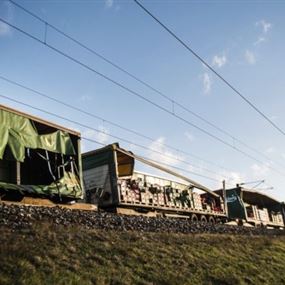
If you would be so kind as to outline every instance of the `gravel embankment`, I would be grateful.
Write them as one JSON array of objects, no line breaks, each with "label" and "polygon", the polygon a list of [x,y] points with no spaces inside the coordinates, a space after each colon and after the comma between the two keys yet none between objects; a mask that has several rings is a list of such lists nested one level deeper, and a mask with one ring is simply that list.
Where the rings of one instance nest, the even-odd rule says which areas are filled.
[{"label": "gravel embankment", "polygon": [[13,229],[25,228],[30,227],[41,221],[45,221],[64,226],[75,225],[80,225],[90,229],[116,230],[120,231],[161,232],[188,233],[223,233],[249,235],[285,235],[285,230],[258,228],[253,228],[233,226],[218,224],[214,225],[206,223],[192,223],[187,220],[181,219],[159,218],[140,216],[126,216],[109,213],[66,209],[58,207],[42,207],[15,205],[0,204],[0,226],[7,226]]}]

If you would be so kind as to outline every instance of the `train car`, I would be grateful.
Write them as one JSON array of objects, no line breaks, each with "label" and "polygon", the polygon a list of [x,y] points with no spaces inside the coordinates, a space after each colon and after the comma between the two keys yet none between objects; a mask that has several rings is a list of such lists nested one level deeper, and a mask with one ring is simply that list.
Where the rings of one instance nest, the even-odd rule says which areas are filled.
[{"label": "train car", "polygon": [[82,199],[84,196],[84,191],[82,183],[82,169],[80,145],[80,133],[68,129],[52,123],[5,106],[0,104],[0,190],[1,200],[21,200],[24,196],[39,197],[43,197],[58,201],[65,201]]},{"label": "train car", "polygon": [[[224,208],[224,203],[220,196],[194,181],[170,170],[165,168],[161,165],[145,159],[121,148],[116,144],[112,144],[103,148],[83,154],[83,174],[85,183],[87,202],[95,204],[104,209],[113,209],[118,212],[127,212],[131,214],[140,213],[144,213],[150,215],[162,215],[172,217],[187,217],[194,221],[213,222],[226,218]],[[134,170],[135,161],[139,161],[150,166],[172,175],[184,181],[184,183],[152,175],[139,172]],[[207,191],[209,199],[201,199],[199,191]]]},{"label": "train car", "polygon": [[268,195],[257,191],[253,189],[247,189],[237,185],[237,187],[230,189],[225,190],[227,191],[220,190],[214,191],[223,196],[226,192],[226,202],[227,212],[229,219],[233,220],[237,220],[244,223],[250,224],[254,226],[262,226],[278,228],[284,228],[284,203],[280,202]]}]

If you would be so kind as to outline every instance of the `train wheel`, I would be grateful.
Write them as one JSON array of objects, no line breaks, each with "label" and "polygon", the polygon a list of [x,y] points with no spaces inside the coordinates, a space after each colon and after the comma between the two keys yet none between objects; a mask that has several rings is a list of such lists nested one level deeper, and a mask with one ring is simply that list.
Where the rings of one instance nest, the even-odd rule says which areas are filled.
[{"label": "train wheel", "polygon": [[209,219],[209,223],[214,224],[215,224],[215,220],[213,216],[210,216]]},{"label": "train wheel", "polygon": [[200,218],[200,221],[203,223],[207,223],[207,219],[203,214]]},{"label": "train wheel", "polygon": [[198,222],[198,218],[196,214],[192,214],[191,218],[191,222]]}]

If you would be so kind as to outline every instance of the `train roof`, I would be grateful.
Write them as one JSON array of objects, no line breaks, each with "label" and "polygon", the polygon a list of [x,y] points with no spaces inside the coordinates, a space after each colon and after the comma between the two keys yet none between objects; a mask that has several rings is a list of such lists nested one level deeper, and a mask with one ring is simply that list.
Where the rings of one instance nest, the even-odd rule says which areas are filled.
[{"label": "train roof", "polygon": [[[254,189],[250,189],[241,187],[235,187],[237,188],[227,189],[225,190],[231,190],[236,189],[239,193],[239,195],[242,191],[242,197],[243,201],[249,204],[265,206],[271,206],[282,203],[283,202],[279,201],[271,196],[261,192]],[[222,189],[218,189],[220,190],[216,190],[215,192],[220,194],[221,196],[223,191]]]},{"label": "train roof", "polygon": [[75,136],[80,137],[82,137],[81,136],[80,132],[75,131],[68,128],[64,127],[52,122],[45,120],[33,115],[20,111],[4,105],[0,104],[0,110],[4,110],[4,111],[12,113],[29,119],[35,122],[51,127],[55,129],[63,131]]},{"label": "train roof", "polygon": [[[107,151],[114,151],[118,149],[121,149],[119,145],[119,143],[113,143],[98,149],[89,151],[82,154],[83,157],[87,157],[95,154],[103,153]],[[130,152],[128,151],[124,150],[127,152]],[[130,154],[132,154],[131,151]]]},{"label": "train roof", "polygon": [[246,201],[251,204],[255,201],[255,203],[261,202],[259,203],[264,204],[262,203],[269,205],[280,204],[281,202],[270,196],[261,192],[251,189],[242,188],[243,195],[243,199]]}]

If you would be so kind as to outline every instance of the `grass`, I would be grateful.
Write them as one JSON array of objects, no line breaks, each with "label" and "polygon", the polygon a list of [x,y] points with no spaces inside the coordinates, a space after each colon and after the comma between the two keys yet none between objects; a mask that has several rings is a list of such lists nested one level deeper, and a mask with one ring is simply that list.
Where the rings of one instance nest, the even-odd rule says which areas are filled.
[{"label": "grass", "polygon": [[205,234],[201,235],[167,234],[89,230],[79,227],[70,227],[56,226],[46,223],[40,223],[32,228],[12,231],[4,227],[0,227],[0,240],[1,244],[0,259],[0,285],[21,284],[25,285],[54,284],[60,285],[77,284],[180,284],[215,284],[219,285],[228,284],[285,284],[285,237],[258,237]]}]

